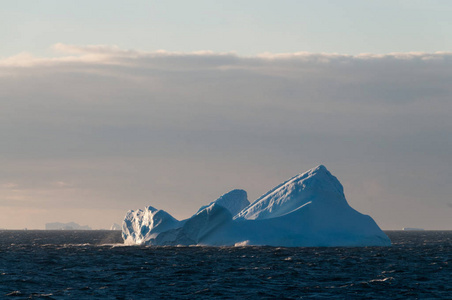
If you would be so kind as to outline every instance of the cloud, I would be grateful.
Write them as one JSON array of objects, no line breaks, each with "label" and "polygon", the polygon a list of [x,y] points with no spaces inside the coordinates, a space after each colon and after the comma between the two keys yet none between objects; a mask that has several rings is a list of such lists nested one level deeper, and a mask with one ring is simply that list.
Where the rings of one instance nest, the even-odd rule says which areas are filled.
[{"label": "cloud", "polygon": [[210,51],[176,52],[161,50],[150,52],[134,50],[125,50],[116,46],[102,45],[76,46],[59,43],[51,47],[63,56],[52,58],[38,58],[26,53],[0,60],[0,65],[5,66],[40,65],[88,62],[93,63],[105,63],[128,66],[132,65],[145,67],[150,65],[142,65],[141,63],[151,60],[155,62],[164,63],[172,67],[178,66],[182,69],[188,66],[196,68],[202,65],[208,65],[214,69],[228,67],[248,68],[263,67],[275,67],[282,66],[286,67],[290,66],[294,69],[299,68],[301,63],[306,65],[313,64],[357,64],[364,61],[372,61],[379,64],[390,62],[401,63],[405,61],[412,62],[433,61],[450,63],[452,59],[452,52],[438,52],[432,53],[414,52],[379,54],[366,53],[355,55],[347,55],[335,53],[313,53],[307,52],[285,53],[264,53],[253,56],[240,56],[233,52],[218,53]]},{"label": "cloud", "polygon": [[[237,147],[262,137],[251,146],[259,148],[274,138],[283,143],[296,144],[299,137],[359,140],[366,141],[369,137],[380,138],[398,151],[434,153],[440,157],[447,155],[447,151],[441,154],[439,144],[450,145],[449,133],[452,125],[449,120],[452,68],[452,53],[410,53],[349,55],[313,53],[265,54],[254,57],[242,57],[232,53],[214,53],[210,52],[182,53],[161,51],[151,52],[124,50],[114,46],[77,46],[58,44],[54,47],[68,56],[52,58],[37,58],[26,53],[0,61],[0,75],[3,127],[1,134],[7,144],[5,156],[29,155],[71,155],[75,153],[125,153],[150,148],[150,140],[155,142],[154,150],[185,142],[188,148],[197,147],[196,140],[217,148],[226,142],[220,138],[236,140],[224,148]],[[418,142],[421,137],[430,143]]]},{"label": "cloud", "polygon": [[[417,134],[435,144],[449,133],[452,125],[449,120],[452,68],[452,53],[400,53],[380,55],[370,54],[352,55],[303,53],[281,54],[266,54],[254,57],[242,57],[232,53],[214,53],[210,52],[182,53],[161,51],[151,52],[124,50],[114,46],[77,46],[57,44],[56,48],[64,54],[77,55],[52,58],[37,58],[26,53],[0,61],[0,75],[3,128],[1,134],[9,143],[9,156],[27,152],[57,154],[85,149],[82,143],[99,145],[99,152],[129,151],[138,144],[147,144],[144,135],[162,143],[172,141],[181,134],[189,140],[214,140],[221,134],[228,138],[254,139],[258,136],[281,138],[281,136],[327,136],[334,140],[339,136],[355,139],[371,136],[412,144],[410,151],[430,146],[423,143],[414,146]],[[110,147],[121,141],[121,147]]]},{"label": "cloud", "polygon": [[[451,161],[452,138],[451,104],[452,52],[370,54],[350,55],[319,53],[262,54],[255,56],[240,56],[234,53],[146,51],[125,50],[115,46],[78,46],[59,44],[53,46],[60,56],[47,58],[24,54],[0,60],[0,139],[2,143],[0,184],[16,183],[40,191],[38,199],[27,191],[27,198],[37,206],[55,207],[60,202],[72,207],[106,206],[119,209],[135,208],[152,204],[186,216],[189,208],[207,203],[229,188],[240,187],[248,190],[251,200],[288,177],[323,162],[341,179],[362,186],[367,182],[378,182],[383,200],[375,200],[382,208],[368,207],[376,218],[400,228],[405,226],[386,217],[383,210],[390,210],[391,200],[410,207],[407,199],[422,202],[430,198],[429,206],[441,205],[451,179],[445,161]],[[352,189],[351,199],[360,199],[360,189]],[[426,182],[438,188],[432,191],[423,186]],[[366,209],[366,204],[357,201],[355,207]],[[4,197],[13,197],[3,185]]]}]

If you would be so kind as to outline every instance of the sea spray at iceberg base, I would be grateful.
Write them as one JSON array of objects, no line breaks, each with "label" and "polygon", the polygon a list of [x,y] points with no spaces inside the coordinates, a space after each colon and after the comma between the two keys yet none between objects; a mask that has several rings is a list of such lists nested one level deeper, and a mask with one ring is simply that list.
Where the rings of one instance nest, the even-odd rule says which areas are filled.
[{"label": "sea spray at iceberg base", "polygon": [[391,241],[370,216],[364,215],[351,208],[347,202],[341,184],[324,166],[321,165],[304,173],[300,174],[277,186],[250,204],[244,190],[234,190],[222,196],[208,205],[201,207],[196,214],[185,220],[179,221],[166,212],[149,206],[142,210],[128,211],[122,224],[122,234],[125,244],[168,245],[192,245],[229,246],[258,245],[294,247],[343,246],[390,246]]}]

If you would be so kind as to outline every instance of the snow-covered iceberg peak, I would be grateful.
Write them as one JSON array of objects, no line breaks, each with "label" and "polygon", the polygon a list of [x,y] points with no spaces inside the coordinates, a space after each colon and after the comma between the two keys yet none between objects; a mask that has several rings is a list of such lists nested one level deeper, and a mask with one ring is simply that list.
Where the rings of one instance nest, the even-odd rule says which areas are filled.
[{"label": "snow-covered iceberg peak", "polygon": [[281,216],[291,212],[312,201],[328,203],[332,201],[346,203],[342,185],[322,164],[305,172],[295,176],[283,183],[277,186],[262,196],[249,206],[236,215],[233,219],[242,219],[255,220],[260,219],[273,218]]},{"label": "snow-covered iceberg peak", "polygon": [[239,189],[235,189],[221,196],[216,200],[207,205],[200,208],[197,213],[198,213],[207,208],[215,204],[221,206],[225,208],[230,212],[232,216],[236,215],[238,213],[250,204],[248,200],[246,191]]}]

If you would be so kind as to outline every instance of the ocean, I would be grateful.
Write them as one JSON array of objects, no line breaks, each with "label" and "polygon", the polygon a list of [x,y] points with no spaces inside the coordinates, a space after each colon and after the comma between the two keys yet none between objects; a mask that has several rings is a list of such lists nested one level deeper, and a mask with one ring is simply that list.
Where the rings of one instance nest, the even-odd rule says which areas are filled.
[{"label": "ocean", "polygon": [[2,230],[0,234],[0,299],[198,299],[361,299],[452,299],[452,231],[386,231],[394,245],[390,247],[289,248],[273,247],[174,247],[123,246],[120,231],[14,231]]}]

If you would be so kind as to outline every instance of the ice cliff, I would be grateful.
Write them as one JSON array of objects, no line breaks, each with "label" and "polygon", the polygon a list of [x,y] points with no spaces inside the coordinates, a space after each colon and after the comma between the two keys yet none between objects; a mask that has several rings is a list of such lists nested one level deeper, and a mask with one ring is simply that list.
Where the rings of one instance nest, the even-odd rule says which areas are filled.
[{"label": "ice cliff", "polygon": [[242,190],[233,190],[207,205],[200,208],[196,214],[185,220],[179,221],[166,212],[149,206],[142,210],[127,212],[122,227],[122,234],[125,244],[169,245],[202,245],[221,246],[244,245],[295,246],[387,246],[392,243],[370,216],[361,214],[349,206],[345,198],[342,185],[324,166],[320,166],[298,175],[272,189],[251,204],[248,202],[246,192]]}]

